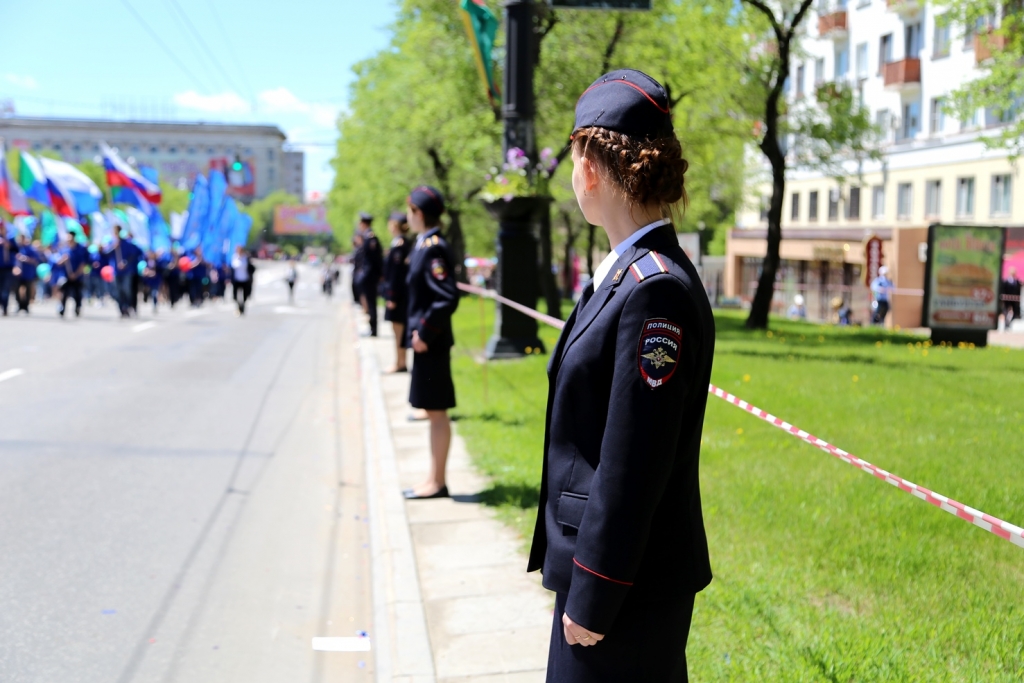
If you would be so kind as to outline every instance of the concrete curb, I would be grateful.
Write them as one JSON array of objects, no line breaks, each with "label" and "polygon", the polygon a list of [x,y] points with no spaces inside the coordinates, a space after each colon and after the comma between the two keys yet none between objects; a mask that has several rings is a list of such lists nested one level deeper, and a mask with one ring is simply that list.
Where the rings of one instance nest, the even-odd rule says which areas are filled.
[{"label": "concrete curb", "polygon": [[405,503],[401,495],[397,464],[380,377],[380,368],[372,343],[362,342],[359,346],[363,408],[364,448],[372,566],[372,588],[375,633],[370,634],[375,651],[376,683],[435,683],[436,676]]}]

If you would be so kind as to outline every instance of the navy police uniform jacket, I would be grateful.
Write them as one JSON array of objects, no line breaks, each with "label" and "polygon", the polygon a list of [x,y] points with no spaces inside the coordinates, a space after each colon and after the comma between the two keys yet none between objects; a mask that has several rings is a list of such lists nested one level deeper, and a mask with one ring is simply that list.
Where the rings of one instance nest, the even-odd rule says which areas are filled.
[{"label": "navy police uniform jacket", "polygon": [[386,300],[404,305],[407,298],[407,278],[410,249],[413,243],[408,237],[398,236],[392,240],[384,266],[384,295]]},{"label": "navy police uniform jacket", "polygon": [[417,331],[421,340],[427,344],[431,351],[449,348],[455,344],[450,320],[458,305],[458,290],[455,282],[452,256],[447,242],[441,237],[439,228],[433,228],[424,234],[412,248],[407,279],[408,291],[408,319],[406,335],[406,344],[411,347],[412,332]]},{"label": "navy police uniform jacket", "polygon": [[373,230],[366,230],[364,234],[363,244],[360,248],[357,270],[355,274],[356,282],[358,286],[375,294],[380,280],[383,268],[383,256],[380,243]]},{"label": "navy police uniform jacket", "polygon": [[565,612],[579,625],[603,635],[611,632],[624,600],[659,601],[700,591],[712,581],[699,492],[698,459],[714,349],[714,321],[708,300],[696,270],[678,245],[670,225],[649,232],[623,253],[589,300],[582,299],[569,318],[550,360],[543,473],[539,512],[527,571],[542,569],[544,587],[567,596]]}]

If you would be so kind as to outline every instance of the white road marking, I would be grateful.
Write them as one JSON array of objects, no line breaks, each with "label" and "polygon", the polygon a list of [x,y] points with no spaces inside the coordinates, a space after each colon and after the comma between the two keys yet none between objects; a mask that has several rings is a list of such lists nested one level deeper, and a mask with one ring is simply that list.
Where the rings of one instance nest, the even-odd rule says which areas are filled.
[{"label": "white road marking", "polygon": [[24,369],[12,369],[7,371],[0,373],[0,382],[8,380],[24,374]]},{"label": "white road marking", "polygon": [[337,652],[367,652],[371,650],[371,643],[369,637],[314,637],[312,640],[312,648],[314,651]]},{"label": "white road marking", "polygon": [[157,326],[157,323],[151,321],[135,325],[131,330],[136,333],[145,331],[153,328]]},{"label": "white road marking", "polygon": [[308,315],[309,311],[304,309],[287,306],[278,306],[273,309],[274,313],[281,314],[289,314]]},{"label": "white road marking", "polygon": [[186,311],[183,316],[187,318],[192,318],[208,314],[210,309],[196,309],[194,310]]}]

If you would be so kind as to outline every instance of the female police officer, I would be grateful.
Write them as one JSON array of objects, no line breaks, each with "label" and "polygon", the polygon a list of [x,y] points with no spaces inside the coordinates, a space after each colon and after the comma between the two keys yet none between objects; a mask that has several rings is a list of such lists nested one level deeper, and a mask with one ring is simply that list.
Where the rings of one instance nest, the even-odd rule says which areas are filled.
[{"label": "female police officer", "polygon": [[547,678],[550,683],[635,682],[656,683],[687,681],[685,650],[695,594],[709,584],[711,575],[698,486],[698,458],[714,345],[714,320],[697,271],[680,248],[666,216],[674,205],[685,200],[684,176],[687,166],[673,130],[666,91],[653,78],[634,70],[620,70],[601,77],[578,100],[572,144],[573,187],[585,219],[605,229],[613,251],[601,265],[568,320],[551,358],[541,501],[528,570],[543,569],[543,584],[557,594]]},{"label": "female police officer", "polygon": [[429,419],[432,464],[430,478],[412,489],[404,491],[405,498],[447,498],[446,465],[451,437],[451,429],[447,410],[456,406],[450,364],[450,350],[454,343],[450,317],[459,305],[451,253],[440,232],[440,218],[446,208],[440,191],[428,186],[414,188],[407,201],[407,218],[410,226],[418,236],[412,248],[408,276],[408,316],[406,338],[414,352],[409,401],[414,408],[425,410]]},{"label": "female police officer", "polygon": [[408,294],[407,276],[409,256],[412,243],[408,236],[408,223],[406,213],[396,212],[389,217],[388,227],[393,237],[384,265],[385,320],[392,323],[396,342],[396,364],[388,373],[407,372],[406,356],[405,329],[408,316],[407,304]]}]

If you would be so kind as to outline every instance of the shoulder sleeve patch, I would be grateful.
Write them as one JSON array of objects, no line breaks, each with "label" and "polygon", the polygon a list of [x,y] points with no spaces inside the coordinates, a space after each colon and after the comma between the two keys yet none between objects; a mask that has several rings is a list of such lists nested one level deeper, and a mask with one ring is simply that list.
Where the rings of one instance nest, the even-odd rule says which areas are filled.
[{"label": "shoulder sleeve patch", "polygon": [[649,388],[655,389],[667,383],[676,371],[681,352],[682,329],[679,325],[664,318],[647,319],[643,325],[638,346],[637,362],[640,375]]},{"label": "shoulder sleeve patch", "polygon": [[436,280],[443,281],[448,277],[447,268],[443,258],[434,258],[431,263],[431,274]]}]

